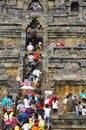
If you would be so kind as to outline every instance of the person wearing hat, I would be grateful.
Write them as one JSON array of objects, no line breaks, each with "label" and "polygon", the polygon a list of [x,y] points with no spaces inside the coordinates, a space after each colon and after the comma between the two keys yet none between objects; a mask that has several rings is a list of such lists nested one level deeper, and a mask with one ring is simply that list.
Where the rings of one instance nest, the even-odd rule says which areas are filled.
[{"label": "person wearing hat", "polygon": [[22,110],[22,109],[26,108],[25,107],[21,100],[19,100],[18,103],[17,107],[17,111],[21,112]]},{"label": "person wearing hat", "polygon": [[20,123],[24,123],[26,120],[27,118],[28,120],[28,114],[26,113],[26,109],[24,109],[26,108],[22,109],[22,113],[20,113],[19,118],[18,118]]},{"label": "person wearing hat", "polygon": [[22,127],[23,130],[30,130],[30,126],[29,121],[27,118]]},{"label": "person wearing hat", "polygon": [[34,126],[30,129],[33,130],[42,130],[39,128],[39,124],[38,120],[35,120],[34,122]]},{"label": "person wearing hat", "polygon": [[29,42],[29,45],[27,47],[27,54],[33,53],[32,52],[34,49],[34,45],[33,47],[32,42]]},{"label": "person wearing hat", "polygon": [[13,116],[13,113],[12,108],[9,107],[7,110],[7,112],[5,112],[4,116],[5,128],[6,130],[10,130],[12,120]]}]

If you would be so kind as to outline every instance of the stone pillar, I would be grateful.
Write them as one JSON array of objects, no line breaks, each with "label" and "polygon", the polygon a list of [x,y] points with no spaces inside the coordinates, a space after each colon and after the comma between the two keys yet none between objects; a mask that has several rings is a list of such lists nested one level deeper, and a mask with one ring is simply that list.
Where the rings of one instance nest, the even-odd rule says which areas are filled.
[{"label": "stone pillar", "polygon": [[19,58],[20,62],[19,71],[21,80],[23,80],[23,67],[24,65],[23,62],[24,64],[23,60],[25,55],[25,51],[26,39],[26,26],[24,25],[22,25],[21,31],[22,29],[21,36],[21,42],[20,55],[20,60]]},{"label": "stone pillar", "polygon": [[47,28],[48,30],[47,19],[47,15],[43,15],[43,17],[41,17],[42,22],[43,21],[42,25],[43,29],[43,51],[46,46],[48,42],[48,32]]},{"label": "stone pillar", "polygon": [[48,0],[43,0],[42,5],[43,5],[43,9],[44,13],[46,13],[48,9]]}]

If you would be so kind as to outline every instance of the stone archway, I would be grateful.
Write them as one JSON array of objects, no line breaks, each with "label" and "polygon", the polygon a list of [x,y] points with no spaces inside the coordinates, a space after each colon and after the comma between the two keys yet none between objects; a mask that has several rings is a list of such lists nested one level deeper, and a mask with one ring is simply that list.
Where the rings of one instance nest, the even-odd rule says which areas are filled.
[{"label": "stone archway", "polygon": [[43,30],[42,26],[39,21],[35,18],[33,18],[29,25],[26,27],[26,48],[30,41],[31,42],[32,42],[35,48],[35,46],[39,43],[37,42],[42,42],[43,44],[43,37],[41,36],[39,36],[40,31],[42,34],[42,28]]},{"label": "stone archway", "polygon": [[71,4],[71,11],[75,12],[79,12],[79,3],[77,1],[73,1]]},{"label": "stone archway", "polygon": [[28,10],[36,11],[40,11],[43,10],[42,5],[41,5],[39,0],[31,0],[30,4],[29,2]]}]

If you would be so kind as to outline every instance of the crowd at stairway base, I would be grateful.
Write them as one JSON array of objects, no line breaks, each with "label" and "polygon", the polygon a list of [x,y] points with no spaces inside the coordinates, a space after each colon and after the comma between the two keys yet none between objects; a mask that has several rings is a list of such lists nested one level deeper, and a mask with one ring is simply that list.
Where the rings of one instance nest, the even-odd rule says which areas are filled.
[{"label": "crowd at stairway base", "polygon": [[[28,46],[27,47],[27,52],[25,56],[25,73],[24,78],[25,76],[24,82],[20,82],[20,94],[22,94],[15,98],[14,99],[14,95],[9,94],[5,97],[2,100],[2,110],[3,126],[3,130],[49,130],[51,125],[51,117],[54,116],[58,117],[58,115],[60,111],[62,115],[66,115],[64,114],[75,112],[76,115],[86,115],[86,94],[82,91],[79,96],[77,93],[71,94],[71,93],[67,95],[67,96],[63,101],[57,96],[55,92],[52,93],[52,95],[45,95],[43,96],[41,89],[41,80],[42,70],[40,70],[40,66],[39,65],[42,59],[41,53],[40,53],[42,49],[42,43],[40,42],[38,42],[37,46],[32,46],[34,45],[30,42]],[[60,105],[59,107],[60,101],[62,106],[61,111],[60,109]],[[82,105],[83,101],[84,99],[84,105]],[[17,97],[17,101],[16,99]]]}]

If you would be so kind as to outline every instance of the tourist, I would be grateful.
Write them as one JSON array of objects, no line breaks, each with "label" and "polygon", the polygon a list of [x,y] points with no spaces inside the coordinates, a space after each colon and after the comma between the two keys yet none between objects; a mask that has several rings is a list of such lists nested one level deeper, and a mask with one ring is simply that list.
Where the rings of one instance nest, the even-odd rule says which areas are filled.
[{"label": "tourist", "polygon": [[5,112],[4,116],[5,128],[6,130],[10,130],[11,126],[11,124],[13,116],[13,114],[12,110],[13,112],[12,108],[9,107],[7,110],[7,112]]},{"label": "tourist", "polygon": [[67,108],[67,112],[75,112],[75,102],[72,98],[72,94],[69,94],[69,95],[66,106]]},{"label": "tourist", "polygon": [[11,108],[13,104],[13,102],[10,96],[10,95],[7,96],[6,109],[8,109],[10,107]]},{"label": "tourist", "polygon": [[44,130],[45,125],[45,121],[41,118],[39,121],[39,128],[42,130]]},{"label": "tourist", "polygon": [[39,78],[42,73],[37,67],[33,72],[32,74],[35,76],[37,76]]},{"label": "tourist", "polygon": [[17,110],[19,112],[21,112],[25,107],[21,100],[18,101]]},{"label": "tourist", "polygon": [[80,99],[84,100],[86,97],[86,93],[85,95],[84,90],[81,90],[80,96],[79,94]]},{"label": "tourist", "polygon": [[67,113],[67,108],[66,107],[69,95],[68,94],[64,100],[63,99],[62,106],[62,113],[63,115]]},{"label": "tourist", "polygon": [[82,111],[82,115],[86,115],[86,106],[84,105],[83,104]]},{"label": "tourist", "polygon": [[15,130],[20,130],[20,129],[19,125],[16,125],[14,129]]},{"label": "tourist", "polygon": [[78,105],[78,109],[79,115],[82,115],[82,108],[81,101],[79,101]]},{"label": "tourist", "polygon": [[48,95],[45,96],[44,104],[49,104],[50,96]]},{"label": "tourist", "polygon": [[30,53],[28,56],[29,66],[30,70],[33,70],[35,64],[34,57],[33,53]]},{"label": "tourist", "polygon": [[78,107],[79,105],[79,99],[77,94],[74,94],[74,98],[75,104],[76,115],[79,115]]},{"label": "tourist", "polygon": [[30,41],[29,44],[27,47],[27,51],[31,51],[31,53],[34,49],[34,47]]},{"label": "tourist", "polygon": [[12,120],[11,125],[12,130],[14,130],[14,129],[18,124],[21,125],[23,125],[19,122],[18,118],[14,112]]},{"label": "tourist", "polygon": [[36,106],[38,114],[40,114],[43,120],[44,116],[44,109],[43,111],[44,107],[44,99],[42,97],[38,97],[38,102],[37,100]]},{"label": "tourist", "polygon": [[33,128],[32,126],[31,130],[42,130],[39,128],[39,124],[38,120],[35,120],[34,123]]},{"label": "tourist", "polygon": [[26,109],[29,108],[29,100],[27,95],[25,95],[23,100],[24,104],[24,106]]},{"label": "tourist", "polygon": [[45,125],[49,127],[48,128],[50,127],[50,122],[51,114],[51,110],[48,104],[46,104],[44,109],[44,113]]},{"label": "tourist", "polygon": [[52,102],[52,106],[53,114],[57,114],[58,112],[58,102],[56,98],[57,97],[54,97]]},{"label": "tourist", "polygon": [[22,127],[23,130],[30,130],[30,126],[29,121],[27,118]]},{"label": "tourist", "polygon": [[23,123],[27,120],[25,119],[28,119],[28,116],[26,112],[26,111],[25,107],[20,114],[18,118],[21,123]]}]

